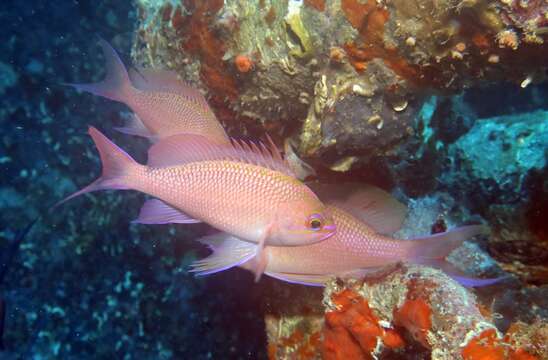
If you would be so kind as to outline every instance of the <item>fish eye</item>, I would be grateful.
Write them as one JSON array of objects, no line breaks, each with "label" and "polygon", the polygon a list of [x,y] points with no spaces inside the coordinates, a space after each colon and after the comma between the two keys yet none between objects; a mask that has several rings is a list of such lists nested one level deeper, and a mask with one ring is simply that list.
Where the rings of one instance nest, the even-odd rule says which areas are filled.
[{"label": "fish eye", "polygon": [[321,216],[317,214],[314,214],[309,218],[308,223],[309,228],[313,230],[319,230],[322,228],[323,224]]}]

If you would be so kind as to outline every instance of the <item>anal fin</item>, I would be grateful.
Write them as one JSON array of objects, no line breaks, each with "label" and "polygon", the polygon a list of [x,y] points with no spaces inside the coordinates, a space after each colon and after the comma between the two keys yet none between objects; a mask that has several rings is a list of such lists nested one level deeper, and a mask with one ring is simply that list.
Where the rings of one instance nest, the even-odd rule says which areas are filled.
[{"label": "anal fin", "polygon": [[465,287],[479,287],[490,286],[496,284],[509,278],[509,276],[505,276],[493,278],[477,278],[468,276],[460,269],[446,260],[444,259],[432,259],[427,261],[423,261],[422,264],[428,266],[444,271],[447,275]]},{"label": "anal fin", "polygon": [[266,271],[265,274],[276,279],[291,283],[310,286],[325,286],[325,283],[334,275],[324,274],[298,274],[288,273],[270,272]]}]

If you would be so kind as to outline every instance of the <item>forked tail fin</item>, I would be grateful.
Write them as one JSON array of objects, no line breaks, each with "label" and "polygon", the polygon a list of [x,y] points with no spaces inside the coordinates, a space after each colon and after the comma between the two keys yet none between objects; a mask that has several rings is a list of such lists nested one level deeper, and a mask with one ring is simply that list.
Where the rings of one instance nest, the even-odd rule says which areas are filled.
[{"label": "forked tail fin", "polygon": [[99,44],[103,51],[106,63],[106,74],[105,79],[97,83],[77,84],[70,83],[66,84],[80,90],[121,102],[126,103],[129,98],[129,94],[134,88],[131,82],[127,71],[123,63],[114,49],[104,40],[100,39]]},{"label": "forked tail fin", "polygon": [[445,232],[426,237],[410,240],[412,245],[409,255],[409,261],[415,263],[429,266],[437,268],[443,271],[463,286],[472,287],[478,287],[491,285],[505,279],[506,277],[485,279],[473,278],[465,276],[462,271],[447,261],[446,258],[451,252],[462,244],[466,240],[478,235],[485,235],[489,234],[489,228],[484,225],[470,225],[459,227]]},{"label": "forked tail fin", "polygon": [[468,225],[449,230],[445,232],[410,240],[412,245],[408,256],[410,261],[420,263],[427,262],[430,260],[436,260],[443,259],[466,240],[478,235],[485,235],[489,234],[489,228],[484,225]]},{"label": "forked tail fin", "polygon": [[132,171],[141,165],[136,162],[124,151],[112,142],[94,127],[90,127],[88,132],[92,138],[98,150],[102,164],[102,175],[89,185],[64,199],[55,205],[59,205],[73,198],[83,194],[98,190],[121,189],[127,189],[131,188],[130,183]]}]

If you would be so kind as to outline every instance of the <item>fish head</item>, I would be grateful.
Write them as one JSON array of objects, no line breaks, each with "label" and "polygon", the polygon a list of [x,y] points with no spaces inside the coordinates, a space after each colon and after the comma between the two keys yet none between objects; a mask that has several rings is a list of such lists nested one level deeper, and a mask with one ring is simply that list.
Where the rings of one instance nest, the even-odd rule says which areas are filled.
[{"label": "fish head", "polygon": [[287,202],[278,208],[276,216],[276,224],[271,231],[269,238],[269,244],[276,246],[298,246],[310,244],[322,241],[335,234],[336,228],[333,217],[327,208],[318,199],[307,199],[307,200]]}]

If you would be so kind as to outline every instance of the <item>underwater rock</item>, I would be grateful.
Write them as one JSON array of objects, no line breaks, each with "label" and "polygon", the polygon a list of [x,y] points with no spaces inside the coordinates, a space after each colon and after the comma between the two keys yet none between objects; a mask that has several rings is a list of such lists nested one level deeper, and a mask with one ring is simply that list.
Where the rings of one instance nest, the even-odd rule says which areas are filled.
[{"label": "underwater rock", "polygon": [[414,134],[413,126],[415,117],[420,109],[423,98],[401,90],[387,94],[386,89],[390,87],[398,88],[400,80],[396,74],[380,60],[372,60],[364,71],[363,78],[357,77],[346,79],[329,79],[323,76],[316,86],[315,95],[324,93],[325,101],[316,101],[309,111],[299,137],[299,152],[319,168],[327,166],[332,170],[343,172],[348,171],[355,161],[349,159],[357,158],[366,163],[376,157],[393,156],[397,148]]},{"label": "underwater rock", "polygon": [[[535,112],[509,115],[490,118],[478,119],[468,133],[462,136],[448,148],[448,156],[451,161],[449,168],[441,177],[441,181],[456,199],[460,200],[472,210],[481,214],[490,224],[495,233],[489,245],[489,252],[503,263],[509,264],[506,268],[535,283],[545,283],[547,271],[545,267],[548,256],[548,246],[545,227],[540,219],[547,202],[547,196],[545,176],[547,170],[546,143],[548,136],[548,112],[540,110]],[[519,268],[517,263],[529,266],[530,273]]]},{"label": "underwater rock", "polygon": [[320,356],[320,345],[323,323],[322,288],[310,288],[269,279],[263,289],[263,298],[265,317],[265,324],[268,342],[267,349],[268,359],[314,359]]},{"label": "underwater rock", "polygon": [[522,288],[512,288],[504,289],[495,299],[492,306],[493,313],[500,314],[494,320],[499,329],[506,330],[510,328],[513,323],[519,322],[531,325],[540,320],[544,320],[545,324],[548,317],[548,284],[541,286],[533,286]]},{"label": "underwater rock", "polygon": [[[367,163],[375,155],[388,156],[405,143],[413,128],[410,123],[420,108],[424,95],[434,92],[453,93],[465,88],[510,80],[525,88],[531,83],[544,80],[545,56],[548,51],[548,4],[544,1],[500,1],[420,0],[368,1],[344,0],[335,2],[254,0],[249,2],[229,1],[187,1],[180,3],[142,0],[137,2],[140,13],[140,22],[133,54],[138,63],[173,69],[188,81],[205,89],[219,118],[233,133],[262,133],[266,130],[273,135],[292,136],[300,157],[337,171],[347,171],[359,163]],[[462,130],[447,132],[450,138]]]},{"label": "underwater rock", "polygon": [[540,110],[532,113],[524,113],[477,120],[469,132],[460,138],[450,150],[450,155],[454,160],[455,166],[462,167],[466,175],[459,176],[459,181],[466,181],[461,186],[470,189],[473,185],[486,199],[488,195],[497,197],[491,199],[491,204],[503,203],[516,203],[525,193],[525,181],[532,171],[539,171],[546,167],[545,141],[548,137],[548,112]]},{"label": "underwater rock", "polygon": [[[530,318],[508,317],[506,323],[499,326],[494,325],[504,317],[510,315],[508,311],[499,313],[512,297],[507,295],[498,298],[507,285],[496,286],[495,303],[491,297],[464,288],[440,271],[413,265],[399,265],[389,269],[382,270],[363,279],[343,280],[334,278],[325,286],[323,302],[324,316],[318,311],[319,301],[316,292],[303,292],[301,288],[286,284],[278,285],[282,290],[276,305],[270,307],[266,319],[267,332],[269,340],[269,358],[328,359],[431,359],[458,359],[475,360],[484,359],[484,354],[492,354],[492,359],[544,359],[547,353],[546,343],[548,324],[546,315],[539,312]],[[542,308],[542,295],[540,291],[535,297],[536,302],[528,303],[523,295],[519,306],[536,305]]]},{"label": "underwater rock", "polygon": [[[324,301],[326,305],[326,335],[325,342],[331,341],[330,333],[336,325],[329,318],[347,311],[343,303],[362,303],[362,307],[366,306],[371,315],[368,322],[369,330],[358,335],[367,339],[369,346],[365,347],[359,339],[362,358],[380,356],[384,349],[404,348],[406,336],[431,351],[434,358],[460,358],[463,345],[466,346],[469,340],[488,330],[497,331],[495,327],[482,316],[474,296],[441,272],[436,270],[411,266],[398,269],[387,276],[381,276],[382,281],[377,280],[342,283],[333,282],[327,285]],[[383,341],[386,332],[392,332],[400,338],[397,348]],[[351,337],[356,337],[351,324],[355,322],[359,325],[364,326],[355,315],[351,315],[350,324],[342,326],[348,330]],[[332,356],[326,344],[326,358],[338,358]]]},{"label": "underwater rock", "polygon": [[[377,278],[346,281],[334,280],[326,286],[324,301],[326,308],[323,351],[324,359],[335,359],[350,358],[349,351],[353,352],[353,358],[359,359],[392,357],[410,353],[407,347],[412,346],[435,359],[483,359],[483,353],[497,354],[496,359],[518,358],[516,353],[531,359],[540,359],[546,350],[534,343],[534,337],[527,338],[527,343],[512,342],[520,337],[514,332],[509,330],[504,338],[488,317],[488,312],[478,301],[472,292],[463,288],[440,271],[414,266],[403,266],[388,274],[384,274]],[[542,329],[547,324],[539,322],[538,327]],[[509,341],[513,346],[505,345]]]}]

